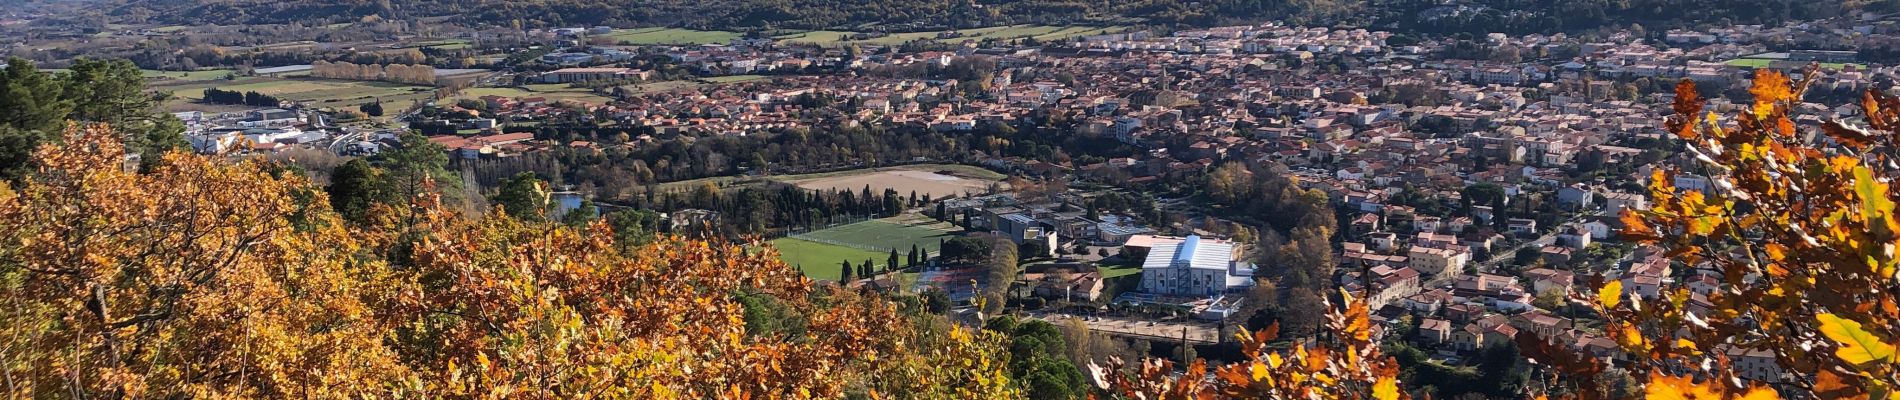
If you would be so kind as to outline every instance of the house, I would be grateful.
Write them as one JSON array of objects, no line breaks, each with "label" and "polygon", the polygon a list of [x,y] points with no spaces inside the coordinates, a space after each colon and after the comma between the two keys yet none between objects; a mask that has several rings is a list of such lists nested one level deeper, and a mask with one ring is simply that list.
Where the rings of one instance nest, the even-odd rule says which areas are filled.
[{"label": "house", "polygon": [[1539,294],[1554,291],[1561,293],[1568,293],[1572,288],[1575,280],[1573,272],[1546,268],[1538,268],[1524,271],[1521,275],[1531,283],[1532,291]]},{"label": "house", "polygon": [[1557,246],[1546,246],[1539,250],[1540,257],[1546,265],[1555,265],[1557,266],[1568,265],[1573,258],[1574,250],[1570,248]]},{"label": "house", "polygon": [[1645,196],[1640,194],[1624,193],[1608,193],[1603,196],[1604,208],[1610,215],[1618,215],[1624,210],[1644,210],[1649,208],[1647,201]]},{"label": "house", "polygon": [[1729,357],[1731,364],[1731,370],[1736,372],[1737,376],[1743,379],[1768,384],[1788,382],[1790,378],[1780,366],[1773,352],[1761,349],[1751,349],[1728,345],[1717,345],[1728,347],[1720,350]]},{"label": "house", "polygon": [[1559,337],[1572,329],[1573,323],[1570,319],[1551,315],[1540,311],[1534,311],[1516,315],[1510,318],[1510,325],[1519,330],[1529,332],[1547,340]]},{"label": "house", "polygon": [[1580,209],[1586,209],[1594,204],[1594,192],[1581,184],[1574,184],[1557,190],[1557,198],[1558,204],[1573,210]]},{"label": "house", "polygon": [[1255,268],[1251,263],[1238,260],[1242,250],[1241,245],[1231,241],[1212,239],[1205,239],[1194,234],[1178,240],[1158,240],[1151,248],[1143,265],[1140,291],[1153,294],[1184,296],[1201,296],[1210,297],[1250,287],[1254,284],[1253,274]]},{"label": "house", "polygon": [[1572,249],[1581,250],[1588,248],[1592,242],[1593,234],[1588,228],[1581,225],[1566,225],[1560,228],[1560,232],[1556,238],[1558,244]]},{"label": "house", "polygon": [[1535,220],[1522,218],[1512,218],[1508,220],[1506,230],[1511,233],[1518,235],[1527,235],[1534,234],[1537,228]]},{"label": "house", "polygon": [[1416,294],[1420,291],[1420,280],[1418,272],[1408,267],[1401,267],[1395,268],[1384,265],[1378,265],[1368,270],[1373,292],[1366,300],[1370,309],[1380,309],[1401,299]]},{"label": "house", "polygon": [[1036,295],[1053,300],[1076,301],[1094,301],[1101,296],[1104,283],[1099,271],[1091,271],[1082,273],[1064,273],[1042,274],[1038,277],[1030,278],[1034,285],[1033,291]]},{"label": "house", "polygon": [[1590,232],[1590,237],[1592,241],[1599,241],[1611,239],[1621,228],[1621,222],[1616,219],[1608,217],[1591,218],[1581,225]]},{"label": "house", "polygon": [[1418,339],[1426,344],[1435,345],[1445,343],[1452,340],[1452,333],[1451,322],[1440,319],[1426,318],[1421,321],[1418,330]]},{"label": "house", "polygon": [[1436,275],[1451,271],[1451,273],[1459,273],[1463,271],[1466,264],[1470,259],[1471,254],[1468,250],[1435,248],[1420,246],[1413,246],[1408,253],[1408,266],[1422,273]]}]

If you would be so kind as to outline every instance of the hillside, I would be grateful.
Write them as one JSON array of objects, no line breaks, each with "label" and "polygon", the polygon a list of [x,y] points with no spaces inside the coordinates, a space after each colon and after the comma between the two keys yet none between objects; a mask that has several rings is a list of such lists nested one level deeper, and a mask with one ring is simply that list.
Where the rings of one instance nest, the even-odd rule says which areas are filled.
[{"label": "hillside", "polygon": [[558,27],[563,26],[676,26],[705,29],[815,29],[876,27],[896,31],[1026,24],[1093,24],[1143,22],[1156,24],[1198,26],[1280,19],[1295,23],[1346,24],[1429,32],[1546,32],[1588,30],[1635,22],[1653,28],[1706,24],[1777,23],[1790,20],[1834,17],[1861,10],[1885,12],[1900,8],[1900,1],[1822,2],[1791,0],[1473,0],[1453,2],[1417,0],[1214,0],[1190,3],[1160,0],[1113,1],[1095,0],[996,0],[988,2],[952,2],[912,0],[557,0],[526,1],[470,0],[423,1],[405,0],[325,0],[290,2],[250,0],[122,0],[115,6],[103,8],[122,23],[227,24],[335,23],[375,16],[386,19],[439,19],[472,26]]}]

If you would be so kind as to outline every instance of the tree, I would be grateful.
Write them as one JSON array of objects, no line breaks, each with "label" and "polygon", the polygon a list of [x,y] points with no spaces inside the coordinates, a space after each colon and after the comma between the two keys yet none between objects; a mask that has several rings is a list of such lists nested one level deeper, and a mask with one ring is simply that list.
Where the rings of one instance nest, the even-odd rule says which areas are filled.
[{"label": "tree", "polygon": [[613,237],[618,244],[637,246],[648,242],[653,239],[659,228],[660,216],[655,212],[648,210],[625,209],[612,212],[606,215],[606,221],[613,230]]},{"label": "tree", "polygon": [[576,227],[582,227],[600,218],[598,207],[592,200],[584,200],[575,208],[568,211],[561,216],[562,223],[569,226]]},{"label": "tree", "polygon": [[30,61],[18,58],[9,58],[9,67],[0,70],[0,179],[17,180],[28,170],[31,153],[43,143],[57,140],[65,118],[73,110],[73,102],[63,97],[62,83],[53,75],[37,70]]},{"label": "tree", "polygon": [[1092,363],[1088,366],[1090,376],[1111,398],[1122,399],[1275,398],[1341,398],[1391,400],[1409,398],[1409,393],[1400,390],[1397,362],[1384,354],[1371,340],[1372,323],[1365,303],[1342,293],[1346,305],[1324,315],[1328,329],[1338,333],[1319,343],[1296,343],[1291,350],[1278,350],[1271,345],[1278,337],[1277,326],[1239,335],[1243,361],[1224,365],[1211,371],[1205,361],[1197,359],[1186,366],[1184,373],[1178,373],[1174,361],[1147,359],[1134,366],[1126,366],[1119,360],[1110,360],[1105,366]]},{"label": "tree", "polygon": [[892,248],[889,253],[887,264],[887,270],[895,271],[899,269],[899,255],[896,249]]},{"label": "tree", "polygon": [[[502,214],[470,215],[444,210],[432,195],[414,199],[415,221],[373,217],[370,225],[346,226],[307,177],[266,161],[172,153],[149,172],[127,171],[121,135],[101,127],[71,131],[38,151],[36,172],[0,189],[0,304],[0,337],[9,338],[0,373],[14,383],[0,387],[6,398],[210,398],[463,396],[472,393],[503,393],[532,398],[577,398],[606,393],[633,398],[866,398],[1020,398],[1024,394],[1007,372],[1006,337],[957,327],[942,317],[906,312],[884,298],[814,285],[770,248],[668,238],[623,251],[603,223],[579,230],[562,225],[521,221]],[[796,326],[805,337],[786,336]]]},{"label": "tree", "polygon": [[853,277],[856,271],[854,269],[849,260],[843,260],[842,265],[840,281],[840,284],[848,284],[854,280]]},{"label": "tree", "polygon": [[549,193],[545,182],[541,180],[532,173],[522,172],[503,182],[499,192],[494,198],[494,202],[506,213],[514,218],[526,221],[539,221],[545,219],[550,200]]},{"label": "tree", "polygon": [[461,178],[447,170],[448,159],[447,149],[414,132],[406,132],[399,136],[400,144],[392,149],[379,153],[376,158],[387,174],[388,192],[406,202],[426,195],[441,196],[446,202],[460,197]]},{"label": "tree", "polygon": [[1078,368],[1067,359],[1068,345],[1062,332],[1054,325],[1040,320],[1021,320],[1008,316],[993,318],[985,323],[985,330],[998,332],[1009,338],[1010,370],[1013,377],[1024,380],[1028,398],[1041,399],[1079,399],[1085,395],[1085,381]]},{"label": "tree", "polygon": [[1049,246],[1045,242],[1038,240],[1024,240],[1018,247],[1018,253],[1022,260],[1026,260],[1035,258],[1046,257],[1050,252]]},{"label": "tree", "polygon": [[366,103],[360,106],[358,109],[366,115],[374,117],[379,117],[384,115],[384,110],[382,102],[380,100],[370,103]]},{"label": "tree", "polygon": [[964,236],[947,240],[940,247],[940,258],[944,263],[955,264],[972,264],[981,262],[990,258],[993,251],[992,242],[974,237]]},{"label": "tree", "polygon": [[[1895,313],[1900,300],[1891,289],[1900,260],[1889,248],[1900,240],[1891,180],[1900,174],[1893,166],[1893,132],[1900,127],[1900,100],[1873,90],[1864,95],[1865,128],[1841,121],[1825,121],[1821,128],[1839,147],[1818,149],[1799,137],[1791,116],[1808,81],[1795,83],[1776,71],[1758,69],[1751,91],[1753,104],[1738,111],[1730,125],[1708,111],[1692,81],[1677,84],[1674,112],[1665,124],[1698,163],[1690,167],[1718,183],[1707,191],[1675,188],[1672,175],[1685,171],[1658,168],[1649,179],[1650,209],[1625,211],[1621,217],[1626,226],[1621,237],[1666,248],[1676,262],[1710,270],[1719,287],[1707,297],[1708,311],[1692,311],[1687,288],[1663,288],[1655,299],[1626,294],[1621,281],[1602,282],[1596,289],[1574,296],[1606,317],[1605,331],[1633,358],[1636,377],[1649,397],[1702,393],[1699,397],[1776,398],[1776,389],[1739,379],[1724,356],[1741,352],[1768,353],[1793,380],[1780,388],[1798,397],[1862,398],[1887,396],[1900,387],[1894,340],[1900,336]],[[1522,350],[1557,373],[1580,377],[1560,389],[1601,397],[1607,385],[1592,381],[1603,365],[1553,348],[1551,344],[1520,338]]]},{"label": "tree", "polygon": [[127,135],[126,146],[134,153],[141,155],[146,167],[157,161],[164,152],[188,150],[190,146],[183,135],[184,125],[170,114],[158,111],[152,96],[145,92],[145,79],[141,70],[127,60],[96,60],[83,58],[75,61],[66,77],[65,98],[70,99],[74,108],[68,118],[84,122],[108,124]]},{"label": "tree", "polygon": [[382,203],[386,200],[380,190],[383,186],[381,172],[364,159],[358,158],[349,161],[335,169],[331,175],[331,182],[325,191],[328,195],[331,207],[346,221],[360,224],[369,222],[371,208],[376,204]]}]

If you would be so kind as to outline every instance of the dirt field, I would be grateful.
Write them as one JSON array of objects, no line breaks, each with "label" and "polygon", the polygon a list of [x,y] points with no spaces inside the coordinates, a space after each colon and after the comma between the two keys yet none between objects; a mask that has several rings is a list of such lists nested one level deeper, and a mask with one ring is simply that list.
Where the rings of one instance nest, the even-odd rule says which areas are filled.
[{"label": "dirt field", "polygon": [[848,174],[828,174],[819,177],[783,179],[805,189],[824,190],[838,189],[843,190],[859,190],[868,185],[874,193],[882,193],[884,188],[893,188],[901,195],[906,195],[915,190],[919,195],[928,194],[933,198],[943,198],[954,195],[958,197],[968,197],[973,194],[981,194],[993,180],[970,178],[940,174],[930,168],[887,169],[854,171]]}]

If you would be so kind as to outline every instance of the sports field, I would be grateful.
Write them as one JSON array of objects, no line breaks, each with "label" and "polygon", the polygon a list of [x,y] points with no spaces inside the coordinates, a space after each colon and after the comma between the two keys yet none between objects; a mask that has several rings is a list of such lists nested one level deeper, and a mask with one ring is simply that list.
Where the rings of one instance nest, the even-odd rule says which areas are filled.
[{"label": "sports field", "polygon": [[606,104],[612,99],[593,93],[586,89],[570,88],[565,85],[528,85],[526,89],[509,87],[493,88],[470,88],[462,90],[450,100],[473,99],[492,95],[512,98],[531,97],[542,97],[552,100],[567,100],[596,105]]},{"label": "sports field", "polygon": [[928,194],[934,198],[940,198],[985,192],[989,185],[1003,178],[1001,174],[975,167],[956,165],[922,164],[915,165],[776,177],[773,179],[814,190],[857,190],[869,186],[873,192],[882,193],[885,188],[896,189],[902,196],[914,191],[921,195]]},{"label": "sports field", "polygon": [[195,102],[203,96],[203,90],[207,88],[245,92],[253,91],[291,101],[305,102],[315,107],[328,107],[347,108],[380,100],[386,103],[406,104],[414,100],[434,99],[434,87],[378,82],[307,78],[290,79],[269,77],[246,77],[233,80],[173,81],[159,80],[148,84],[148,89],[163,92],[168,91],[173,93],[176,100],[166,104],[168,110],[179,111],[190,111],[200,107]]},{"label": "sports field", "polygon": [[936,40],[948,42],[959,42],[967,40],[981,41],[987,39],[1009,40],[1033,37],[1044,41],[1065,39],[1073,37],[1119,32],[1128,28],[1117,26],[1103,27],[1081,26],[1024,25],[1018,25],[956,30],[956,35],[944,35],[947,31],[908,32],[891,34],[874,38],[854,41],[845,39],[849,36],[859,32],[837,31],[811,31],[778,36],[776,39],[787,42],[816,44],[828,47],[837,47],[852,43],[884,45],[895,45],[914,40]]},{"label": "sports field", "polygon": [[725,44],[743,37],[742,33],[726,31],[704,31],[676,28],[642,28],[638,29],[617,30],[604,36],[620,43],[635,45],[671,44],[683,45],[702,44]]},{"label": "sports field", "polygon": [[822,280],[837,280],[841,270],[841,262],[848,260],[856,265],[868,259],[881,266],[887,263],[890,249],[899,251],[901,265],[913,245],[934,255],[938,253],[940,240],[946,240],[955,236],[955,226],[921,217],[895,217],[854,223],[773,240],[772,244],[780,251],[781,259],[801,269],[811,278]]}]

